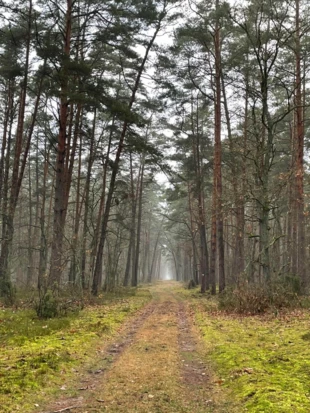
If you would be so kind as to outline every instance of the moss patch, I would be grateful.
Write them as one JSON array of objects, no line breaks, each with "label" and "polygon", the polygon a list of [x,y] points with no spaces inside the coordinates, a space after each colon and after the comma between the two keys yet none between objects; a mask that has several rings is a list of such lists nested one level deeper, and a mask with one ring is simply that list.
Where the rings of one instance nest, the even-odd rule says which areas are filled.
[{"label": "moss patch", "polygon": [[0,361],[0,398],[1,412],[6,413],[19,411],[28,412],[35,408],[34,400],[44,399],[55,392],[57,393],[66,379],[76,373],[81,364],[90,363],[96,352],[97,347],[112,337],[126,318],[144,305],[150,298],[149,291],[140,288],[135,296],[119,297],[103,297],[104,304],[88,307],[79,314],[68,317],[45,320],[39,320],[35,315],[35,311],[23,310],[0,309],[0,344],[1,348]]},{"label": "moss patch", "polygon": [[250,317],[228,316],[214,310],[214,301],[205,300],[195,297],[195,293],[184,293],[190,298],[192,307],[196,314],[196,321],[199,327],[209,354],[209,358],[219,378],[218,384],[230,389],[231,397],[240,404],[240,411],[249,411],[255,413],[273,413],[310,412],[310,348],[309,343],[310,331],[310,315],[308,310],[295,311],[277,316],[270,315]]}]

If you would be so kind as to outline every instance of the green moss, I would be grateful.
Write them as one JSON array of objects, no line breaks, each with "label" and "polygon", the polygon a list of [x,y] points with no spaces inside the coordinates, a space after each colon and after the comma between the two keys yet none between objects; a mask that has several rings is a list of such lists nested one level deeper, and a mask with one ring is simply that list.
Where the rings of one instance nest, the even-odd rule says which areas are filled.
[{"label": "green moss", "polygon": [[1,412],[8,413],[19,411],[27,412],[33,411],[34,405],[38,399],[59,390],[65,378],[71,377],[79,366],[86,363],[90,364],[96,353],[97,347],[114,334],[125,318],[132,314],[150,299],[149,291],[141,289],[135,294],[103,297],[97,300],[96,305],[88,307],[78,314],[73,314],[68,317],[43,320],[37,318],[34,311],[26,310],[13,311],[9,309],[0,309],[0,398]]},{"label": "green moss", "polygon": [[197,301],[192,300],[197,322],[205,341],[210,359],[222,385],[230,389],[232,397],[239,402],[241,411],[272,413],[310,412],[310,348],[308,343],[310,319],[309,312],[305,310],[296,312],[277,318],[271,316],[257,317],[246,317],[226,316],[218,312],[207,312]]}]

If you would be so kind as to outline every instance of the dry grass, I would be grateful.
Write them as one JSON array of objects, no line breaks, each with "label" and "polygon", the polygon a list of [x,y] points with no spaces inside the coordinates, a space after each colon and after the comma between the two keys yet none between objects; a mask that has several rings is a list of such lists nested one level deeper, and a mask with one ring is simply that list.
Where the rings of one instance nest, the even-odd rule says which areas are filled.
[{"label": "dry grass", "polygon": [[[161,306],[147,321],[136,337],[136,342],[124,353],[122,357],[110,372],[103,390],[98,397],[104,400],[107,411],[116,412],[181,412],[185,411],[180,402],[179,397],[181,389],[178,380],[178,368],[179,362],[177,336],[178,330],[175,312],[161,311],[165,309]],[[176,304],[169,303],[171,308]]]}]

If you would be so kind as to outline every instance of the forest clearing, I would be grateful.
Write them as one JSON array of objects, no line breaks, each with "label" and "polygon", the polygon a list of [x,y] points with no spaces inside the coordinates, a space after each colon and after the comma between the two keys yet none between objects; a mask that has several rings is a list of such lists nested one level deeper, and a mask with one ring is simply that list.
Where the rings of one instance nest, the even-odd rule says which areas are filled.
[{"label": "forest clearing", "polygon": [[135,295],[119,298],[114,297],[104,303],[84,309],[80,315],[58,319],[39,321],[30,313],[23,310],[1,310],[1,337],[6,337],[6,343],[1,339],[0,411],[4,413],[101,412],[181,412],[213,413],[246,412],[308,412],[310,408],[310,394],[309,373],[310,365],[309,330],[310,314],[309,310],[284,311],[278,314],[272,312],[261,316],[232,315],[218,310],[213,298],[207,299],[196,290],[187,290],[178,282],[160,282],[155,285],[139,289]]}]

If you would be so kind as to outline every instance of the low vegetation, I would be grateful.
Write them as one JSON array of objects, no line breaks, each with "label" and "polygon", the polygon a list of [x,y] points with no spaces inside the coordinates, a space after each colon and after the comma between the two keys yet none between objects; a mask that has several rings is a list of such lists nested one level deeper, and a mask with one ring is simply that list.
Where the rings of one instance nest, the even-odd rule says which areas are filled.
[{"label": "low vegetation", "polygon": [[[269,413],[306,413],[310,411],[310,312],[299,298],[293,307],[269,305],[258,314],[244,309],[241,313],[224,305],[229,296],[220,299],[200,294],[198,288],[186,289],[174,284],[145,288],[96,297],[79,312],[68,312],[66,316],[43,319],[38,317],[34,309],[25,309],[0,308],[0,411],[4,413],[38,411],[52,400],[57,400],[64,391],[68,397],[76,396],[80,376],[83,372],[98,368],[103,348],[116,333],[123,322],[140,308],[153,297],[153,304],[156,309],[138,330],[135,339],[105,379],[104,386],[100,385],[96,391],[97,401],[104,402],[110,411],[128,411],[134,404],[140,412],[146,407],[154,411],[199,411]],[[185,338],[180,339],[178,323],[179,309],[187,303],[191,310],[196,325],[195,334],[200,333],[202,340],[198,347],[199,353],[210,372],[205,371],[209,378],[209,400],[203,400],[205,388],[196,385],[192,396],[188,395],[190,380],[179,367],[193,356],[190,351],[186,355],[179,347]],[[184,391],[182,377],[187,384]],[[195,335],[195,342],[200,342],[199,337]]]},{"label": "low vegetation", "polygon": [[219,308],[226,311],[247,314],[259,314],[274,310],[276,312],[284,308],[298,308],[307,304],[305,298],[299,295],[300,291],[299,281],[298,278],[291,277],[287,277],[284,279],[279,279],[265,284],[249,283],[245,281],[234,287],[227,287],[219,296]]},{"label": "low vegetation", "polygon": [[5,413],[21,411],[26,412],[33,410],[38,400],[47,398],[52,394],[59,392],[64,381],[77,372],[83,363],[84,368],[94,357],[99,346],[113,336],[123,321],[146,303],[151,298],[147,289],[138,289],[136,293],[132,289],[131,294],[111,295],[97,298],[93,305],[87,305],[84,310],[79,313],[73,312],[65,317],[46,319],[39,319],[34,310],[24,309],[15,310],[2,307],[0,311],[0,344],[1,348],[0,365],[0,398],[1,412]]},{"label": "low vegetation", "polygon": [[195,314],[195,320],[203,336],[209,360],[218,377],[218,384],[228,389],[231,393],[231,400],[240,404],[240,411],[272,413],[310,412],[310,349],[309,345],[310,335],[310,314],[308,309],[298,309],[269,311],[261,315],[243,315],[219,311],[217,302],[211,298],[207,300],[195,290],[187,291],[183,290],[182,294],[190,297],[190,302]]}]

